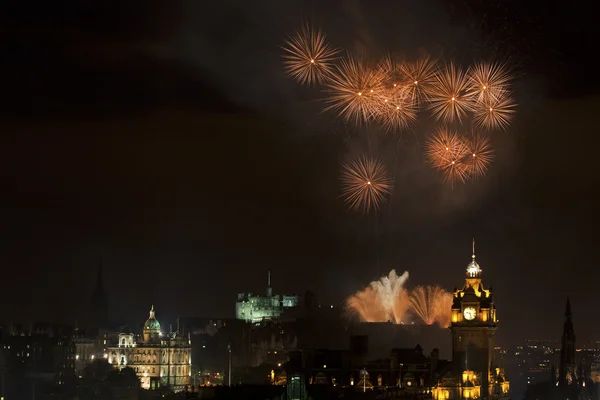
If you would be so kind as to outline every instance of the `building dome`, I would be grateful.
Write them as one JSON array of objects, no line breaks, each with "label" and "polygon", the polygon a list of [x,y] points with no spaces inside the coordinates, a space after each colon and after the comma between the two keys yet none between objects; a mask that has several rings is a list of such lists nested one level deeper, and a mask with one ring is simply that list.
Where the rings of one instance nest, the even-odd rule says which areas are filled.
[{"label": "building dome", "polygon": [[149,333],[156,333],[156,334],[160,333],[161,328],[159,322],[155,317],[154,307],[152,305],[152,307],[149,314],[149,319],[145,322],[144,327],[144,331],[149,331]]}]

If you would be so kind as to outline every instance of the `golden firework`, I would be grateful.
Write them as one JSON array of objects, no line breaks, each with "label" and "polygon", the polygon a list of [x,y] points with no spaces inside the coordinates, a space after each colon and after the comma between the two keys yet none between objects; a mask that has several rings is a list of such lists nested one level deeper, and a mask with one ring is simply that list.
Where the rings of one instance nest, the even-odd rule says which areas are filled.
[{"label": "golden firework", "polygon": [[385,166],[378,159],[363,156],[348,163],[342,165],[342,196],[346,204],[353,210],[362,210],[366,212],[373,210],[377,211],[385,199],[391,192],[393,188],[393,182],[386,170]]},{"label": "golden firework", "polygon": [[496,99],[507,91],[510,86],[511,77],[504,64],[498,63],[488,63],[482,62],[474,65],[469,68],[468,75],[472,91],[477,101],[485,102],[491,99]]},{"label": "golden firework", "polygon": [[309,84],[322,83],[330,74],[339,50],[332,47],[327,43],[325,35],[318,29],[314,28],[307,24],[301,27],[300,31],[286,41],[285,52],[283,61],[287,74],[301,84]]},{"label": "golden firework", "polygon": [[352,120],[359,125],[370,120],[375,116],[379,101],[380,92],[383,87],[383,81],[385,76],[380,70],[368,68],[365,63],[352,57],[347,57],[342,60],[326,83],[328,94],[326,111],[333,110],[346,120]]},{"label": "golden firework", "polygon": [[438,68],[434,60],[427,55],[413,62],[408,62],[401,64],[401,70],[404,76],[404,82],[409,96],[416,105],[421,104],[429,99],[432,88],[433,89]]},{"label": "golden firework", "polygon": [[498,93],[483,100],[477,102],[474,109],[473,122],[475,126],[488,129],[495,129],[506,130],[510,124],[514,115],[516,106],[508,91],[504,91]]},{"label": "golden firework", "polygon": [[411,291],[409,298],[410,300],[411,309],[425,324],[430,325],[437,323],[442,327],[449,327],[451,320],[451,313],[453,297],[451,293],[438,286],[419,286]]},{"label": "golden firework", "polygon": [[445,179],[453,183],[459,181],[464,183],[469,177],[469,170],[468,166],[464,161],[468,158],[469,152],[469,148],[463,139],[455,132],[444,129],[439,129],[427,140],[425,153],[428,160],[435,168],[443,172]]},{"label": "golden firework", "polygon": [[461,121],[466,117],[468,112],[472,111],[474,105],[473,98],[473,94],[470,90],[469,80],[466,73],[459,67],[452,63],[449,63],[435,74],[435,80],[431,88],[431,92],[429,98],[429,106],[433,115],[436,119],[448,122]]},{"label": "golden firework", "polygon": [[473,134],[472,139],[464,141],[468,147],[469,153],[463,161],[467,168],[469,175],[475,177],[479,177],[484,175],[492,162],[494,157],[494,152],[491,145],[491,141],[488,137],[477,134]]}]

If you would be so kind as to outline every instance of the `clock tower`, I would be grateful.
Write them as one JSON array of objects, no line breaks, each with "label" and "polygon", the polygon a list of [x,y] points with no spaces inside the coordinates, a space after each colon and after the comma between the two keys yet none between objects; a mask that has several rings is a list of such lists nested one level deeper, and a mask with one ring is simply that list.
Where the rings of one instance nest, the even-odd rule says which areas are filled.
[{"label": "clock tower", "polygon": [[452,333],[453,362],[457,373],[471,372],[478,377],[482,398],[487,398],[494,395],[495,371],[493,361],[497,316],[491,289],[485,289],[482,282],[482,271],[476,260],[475,251],[475,244],[473,240],[473,250],[472,259],[467,267],[464,287],[454,291],[454,296],[452,308],[452,320],[450,329]]}]

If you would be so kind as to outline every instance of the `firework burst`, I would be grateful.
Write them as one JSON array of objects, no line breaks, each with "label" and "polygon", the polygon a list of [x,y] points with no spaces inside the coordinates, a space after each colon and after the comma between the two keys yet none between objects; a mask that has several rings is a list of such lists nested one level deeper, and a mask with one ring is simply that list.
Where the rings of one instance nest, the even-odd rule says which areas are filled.
[{"label": "firework burst", "polygon": [[307,24],[302,27],[299,32],[287,40],[284,49],[285,53],[283,57],[285,69],[287,74],[301,84],[306,84],[311,85],[317,83],[322,83],[330,74],[339,51],[327,44],[325,35],[318,29],[316,29]]},{"label": "firework burst", "polygon": [[461,68],[451,63],[449,63],[435,74],[435,82],[431,90],[431,94],[429,100],[429,106],[434,117],[438,120],[442,120],[446,122],[462,121],[473,108],[474,102],[467,75]]},{"label": "firework burst", "polygon": [[367,322],[392,322],[397,324],[402,323],[410,304],[404,285],[408,278],[409,274],[405,272],[399,277],[393,269],[388,276],[383,277],[379,280],[371,282],[369,286],[363,290],[348,298],[346,302],[346,309],[349,313],[358,315],[361,320]]},{"label": "firework burst", "polygon": [[504,65],[499,63],[478,63],[469,68],[468,75],[472,91],[477,100],[481,102],[486,102],[492,99],[496,99],[507,91],[510,86],[511,77]]},{"label": "firework burst", "polygon": [[465,142],[457,133],[443,129],[440,129],[433,134],[427,142],[425,154],[430,163],[437,169],[443,172],[446,180],[453,183],[458,181],[465,182],[469,177],[469,168],[464,162],[470,154],[468,145]]},{"label": "firework burst", "polygon": [[438,68],[436,63],[427,55],[414,62],[402,64],[400,68],[405,78],[405,83],[409,96],[416,105],[421,104],[428,100],[433,86]]},{"label": "firework burst", "polygon": [[484,175],[492,162],[494,157],[494,154],[489,137],[484,136],[477,134],[473,134],[472,138],[465,144],[468,146],[469,153],[463,161],[467,168],[469,175],[475,177],[480,177]]},{"label": "firework burst", "polygon": [[342,60],[326,83],[329,95],[327,99],[328,106],[325,109],[325,111],[333,110],[346,120],[352,120],[359,125],[372,119],[376,113],[383,85],[384,76],[379,69],[369,69],[365,63],[352,57],[347,57]]},{"label": "firework burst", "polygon": [[437,323],[442,327],[449,327],[451,319],[451,311],[453,298],[451,294],[439,286],[419,286],[410,292],[409,298],[411,307],[411,311],[415,313],[425,324],[430,325]]},{"label": "firework burst", "polygon": [[509,92],[505,91],[482,101],[477,102],[474,111],[473,122],[475,126],[488,129],[497,129],[506,130],[510,124],[515,112],[516,105],[510,96]]},{"label": "firework burst", "polygon": [[373,210],[378,210],[380,206],[393,189],[393,183],[383,164],[379,160],[364,156],[342,165],[342,196],[346,204],[353,210],[362,210],[366,212]]}]

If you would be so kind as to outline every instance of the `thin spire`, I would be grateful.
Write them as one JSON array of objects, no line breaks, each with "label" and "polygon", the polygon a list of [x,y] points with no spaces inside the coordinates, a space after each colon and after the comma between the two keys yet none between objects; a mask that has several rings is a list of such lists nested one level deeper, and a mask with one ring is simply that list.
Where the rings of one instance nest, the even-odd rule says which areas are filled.
[{"label": "thin spire", "polygon": [[154,319],[155,318],[155,314],[154,307],[152,304],[150,312],[150,319]]},{"label": "thin spire", "polygon": [[476,256],[475,255],[475,240],[473,237],[472,244],[472,257],[474,260]]},{"label": "thin spire", "polygon": [[566,308],[565,313],[565,317],[567,318],[571,318],[572,314],[571,310],[570,299],[568,295],[567,297]]},{"label": "thin spire", "polygon": [[269,269],[268,274],[268,287],[272,286],[271,285],[271,272]]}]

